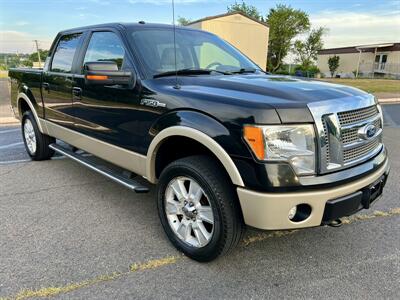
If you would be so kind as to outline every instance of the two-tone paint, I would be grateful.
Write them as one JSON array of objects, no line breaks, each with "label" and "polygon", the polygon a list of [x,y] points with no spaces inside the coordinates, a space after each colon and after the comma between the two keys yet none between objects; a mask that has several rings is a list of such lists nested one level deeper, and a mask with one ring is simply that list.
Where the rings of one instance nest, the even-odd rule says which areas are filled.
[{"label": "two-tone paint", "polygon": [[[153,154],[148,152],[152,148],[152,143],[160,133],[169,128],[176,127],[190,128],[209,137],[220,147],[229,158],[227,164],[232,170],[231,178],[233,183],[258,191],[291,191],[336,186],[364,176],[376,170],[387,159],[385,150],[360,168],[352,168],[351,172],[343,171],[321,176],[298,177],[287,163],[266,164],[256,160],[242,138],[242,129],[244,124],[278,124],[315,123],[307,105],[314,102],[329,101],[335,99],[365,97],[366,93],[353,88],[287,77],[267,75],[261,72],[253,74],[181,76],[177,78],[180,87],[176,88],[176,78],[170,77],[152,79],[147,73],[129,42],[128,32],[154,27],[169,27],[165,25],[133,24],[106,24],[69,30],[60,33],[55,40],[43,70],[11,70],[13,107],[15,112],[20,112],[23,98],[27,97],[44,125],[54,125],[56,129],[66,128],[105,145],[112,145],[119,149],[133,153],[134,157],[151,158]],[[120,38],[125,47],[125,70],[133,73],[132,84],[128,87],[102,86],[86,85],[83,73],[83,60],[91,35],[97,31],[112,31]],[[81,33],[78,50],[75,55],[71,73],[66,74],[50,72],[51,57],[61,36],[76,33]],[[132,169],[138,170],[152,182],[156,181],[156,176],[151,163],[145,163]],[[79,89],[79,94],[74,93],[74,89]]]}]

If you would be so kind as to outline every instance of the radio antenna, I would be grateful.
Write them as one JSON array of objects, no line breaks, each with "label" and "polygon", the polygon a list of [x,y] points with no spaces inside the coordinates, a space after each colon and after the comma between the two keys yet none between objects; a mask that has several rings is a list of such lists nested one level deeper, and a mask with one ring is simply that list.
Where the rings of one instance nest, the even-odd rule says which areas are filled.
[{"label": "radio antenna", "polygon": [[175,84],[174,88],[176,89],[180,89],[180,87],[178,83],[178,77],[177,62],[177,58],[176,39],[176,34],[175,15],[175,9],[174,0],[172,0],[172,4],[173,22],[173,31],[174,49],[174,57],[175,75]]}]

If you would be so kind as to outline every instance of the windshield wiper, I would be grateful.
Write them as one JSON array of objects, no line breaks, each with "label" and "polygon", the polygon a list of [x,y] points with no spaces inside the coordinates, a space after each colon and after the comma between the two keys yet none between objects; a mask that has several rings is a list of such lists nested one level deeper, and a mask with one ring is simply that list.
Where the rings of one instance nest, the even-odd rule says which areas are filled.
[{"label": "windshield wiper", "polygon": [[226,75],[228,75],[231,73],[216,70],[208,69],[200,69],[189,68],[185,69],[181,69],[176,71],[169,71],[157,74],[152,77],[154,78],[165,77],[169,76],[180,75],[197,75],[210,74],[213,72],[215,72]]},{"label": "windshield wiper", "polygon": [[229,73],[234,74],[239,74],[250,73],[254,73],[258,70],[254,68],[247,68],[249,69],[244,68],[240,68],[242,69],[230,71]]}]

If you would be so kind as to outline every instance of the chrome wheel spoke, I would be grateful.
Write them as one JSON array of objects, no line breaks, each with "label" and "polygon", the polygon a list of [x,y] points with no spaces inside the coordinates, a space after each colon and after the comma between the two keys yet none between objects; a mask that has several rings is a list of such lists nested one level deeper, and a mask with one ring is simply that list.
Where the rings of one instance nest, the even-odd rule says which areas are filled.
[{"label": "chrome wheel spoke", "polygon": [[177,233],[181,235],[182,238],[186,241],[188,241],[190,238],[192,226],[193,225],[189,222],[187,222],[184,220],[183,219],[179,226],[177,230]]},{"label": "chrome wheel spoke", "polygon": [[198,203],[200,200],[203,194],[203,191],[197,182],[193,180],[190,181],[190,182],[188,198],[194,202],[194,203]]},{"label": "chrome wheel spoke", "polygon": [[169,215],[175,215],[179,213],[179,211],[178,202],[172,199],[168,199],[166,205],[166,213]]},{"label": "chrome wheel spoke", "polygon": [[178,199],[180,201],[187,198],[187,193],[186,188],[184,185],[184,181],[181,179],[176,179],[171,185],[172,190],[173,188],[174,193]]},{"label": "chrome wheel spoke", "polygon": [[203,246],[207,244],[211,238],[211,235],[206,229],[201,221],[198,221],[194,223],[193,230],[195,234],[199,246]]},{"label": "chrome wheel spoke", "polygon": [[198,218],[203,221],[205,221],[210,224],[214,224],[214,219],[213,215],[212,208],[208,206],[201,206],[201,207],[197,209],[198,214]]}]

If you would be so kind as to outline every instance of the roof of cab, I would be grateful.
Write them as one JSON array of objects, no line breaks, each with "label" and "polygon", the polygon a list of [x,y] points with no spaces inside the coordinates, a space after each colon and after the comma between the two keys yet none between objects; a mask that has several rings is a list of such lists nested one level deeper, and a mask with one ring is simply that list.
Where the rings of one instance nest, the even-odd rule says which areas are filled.
[{"label": "roof of cab", "polygon": [[[110,23],[91,25],[87,26],[68,29],[59,32],[59,34],[66,34],[72,32],[82,31],[100,28],[108,28],[123,29],[127,29],[144,28],[142,27],[151,28],[159,28],[170,29],[172,30],[174,26],[173,25],[165,24],[147,23],[140,21],[141,22],[133,23],[124,23],[120,22],[114,23]],[[200,31],[197,29],[190,28],[188,27],[180,26],[176,26],[177,29],[183,29],[187,30]]]}]

